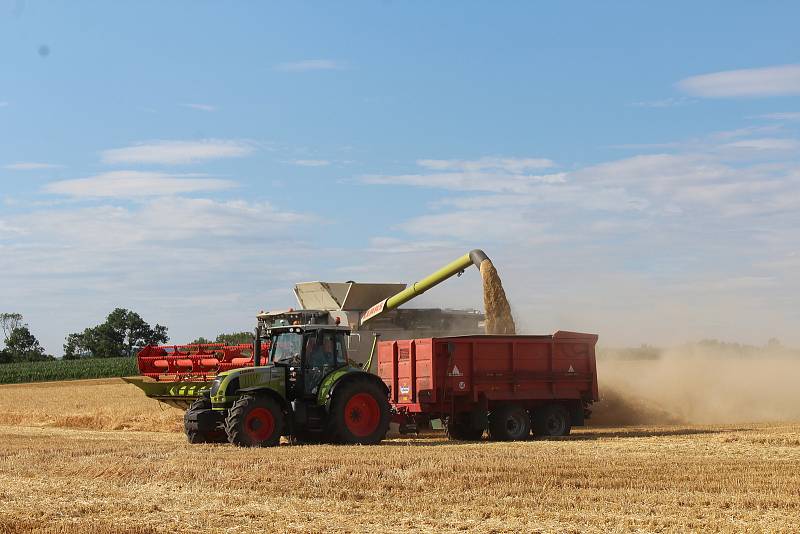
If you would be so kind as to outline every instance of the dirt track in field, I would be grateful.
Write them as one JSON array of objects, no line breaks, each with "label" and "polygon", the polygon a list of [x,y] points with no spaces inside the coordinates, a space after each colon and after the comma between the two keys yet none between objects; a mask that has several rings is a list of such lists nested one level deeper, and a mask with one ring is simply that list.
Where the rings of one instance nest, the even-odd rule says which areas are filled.
[{"label": "dirt track in field", "polygon": [[[188,445],[173,423],[180,424],[180,411],[162,412],[132,386],[113,380],[0,387],[0,400],[18,399],[12,410],[32,412],[14,424],[6,414],[0,430],[0,532],[193,532],[215,530],[222,532],[439,532],[736,531],[793,532],[800,519],[800,424],[600,428],[578,431],[568,439],[506,443],[450,443],[438,437],[390,440],[378,447],[296,446],[251,450],[222,445]],[[90,429],[93,424],[103,429],[143,427],[148,421],[165,432]],[[47,414],[59,406],[68,415]]]}]

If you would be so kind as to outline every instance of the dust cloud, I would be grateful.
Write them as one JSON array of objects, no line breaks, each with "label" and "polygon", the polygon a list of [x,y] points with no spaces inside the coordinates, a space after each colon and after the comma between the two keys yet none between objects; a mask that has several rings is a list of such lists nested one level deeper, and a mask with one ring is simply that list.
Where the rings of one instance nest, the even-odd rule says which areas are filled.
[{"label": "dust cloud", "polygon": [[502,284],[501,280],[491,260],[485,258],[480,265],[480,269],[483,285],[484,303],[486,316],[485,323],[485,332],[488,334],[515,334],[516,330],[515,323]]},{"label": "dust cloud", "polygon": [[712,424],[800,421],[800,351],[750,347],[746,354],[726,349],[725,344],[711,345],[695,344],[678,348],[658,350],[648,359],[638,359],[613,351],[599,351],[597,367],[601,401],[594,405],[589,425]]}]

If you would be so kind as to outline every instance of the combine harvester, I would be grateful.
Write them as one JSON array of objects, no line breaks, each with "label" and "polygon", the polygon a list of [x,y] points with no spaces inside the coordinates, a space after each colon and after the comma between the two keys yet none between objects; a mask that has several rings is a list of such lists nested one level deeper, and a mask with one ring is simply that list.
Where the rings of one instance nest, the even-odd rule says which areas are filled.
[{"label": "combine harvester", "polygon": [[[376,444],[384,438],[392,418],[407,432],[436,419],[444,420],[452,439],[478,439],[488,427],[491,439],[506,440],[527,438],[532,430],[542,435],[565,435],[573,424],[582,424],[591,403],[598,399],[594,352],[597,335],[559,332],[552,336],[479,336],[481,316],[477,313],[436,310],[396,310],[399,306],[471,266],[488,259],[483,252],[476,249],[409,287],[396,284],[330,284],[318,282],[296,285],[295,292],[304,309],[258,314],[253,346],[148,347],[137,356],[143,377],[129,378],[149,396],[174,405],[191,404],[185,415],[185,430],[190,443],[228,441],[241,446],[272,446],[284,435],[298,441]],[[378,355],[378,375],[370,372],[376,351]],[[368,333],[374,333],[370,340],[361,340]],[[390,339],[378,343],[378,335]],[[371,347],[367,361],[365,346]]]}]

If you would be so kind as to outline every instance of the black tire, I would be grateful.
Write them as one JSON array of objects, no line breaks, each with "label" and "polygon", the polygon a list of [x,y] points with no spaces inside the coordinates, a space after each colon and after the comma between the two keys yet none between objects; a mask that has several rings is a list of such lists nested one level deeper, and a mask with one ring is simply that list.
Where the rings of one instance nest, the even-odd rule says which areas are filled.
[{"label": "black tire", "polygon": [[550,437],[565,436],[569,434],[571,429],[571,418],[569,412],[566,407],[560,404],[551,404],[541,407],[534,411],[533,418],[533,434],[536,436]]},{"label": "black tire", "polygon": [[266,447],[278,445],[284,429],[285,416],[281,407],[274,399],[266,396],[244,395],[234,402],[225,421],[225,430],[229,442],[238,446],[251,447]]},{"label": "black tire", "polygon": [[513,441],[527,439],[530,433],[531,423],[529,414],[523,407],[513,404],[506,404],[498,407],[491,412],[489,418],[489,427],[490,439],[498,441]]},{"label": "black tire", "polygon": [[451,422],[453,423],[447,422],[447,435],[450,440],[465,441],[476,441],[481,440],[485,429],[476,429],[470,425],[457,421]]},{"label": "black tire", "polygon": [[201,397],[193,402],[185,413],[184,418],[184,430],[188,441],[193,444],[206,443],[222,443],[227,441],[227,437],[223,427],[224,419],[221,413],[213,412],[210,399],[206,397]]},{"label": "black tire", "polygon": [[385,437],[389,427],[390,417],[390,409],[387,397],[384,390],[375,382],[366,378],[355,378],[337,387],[331,404],[327,432],[333,442],[337,443],[371,445],[380,443]]}]

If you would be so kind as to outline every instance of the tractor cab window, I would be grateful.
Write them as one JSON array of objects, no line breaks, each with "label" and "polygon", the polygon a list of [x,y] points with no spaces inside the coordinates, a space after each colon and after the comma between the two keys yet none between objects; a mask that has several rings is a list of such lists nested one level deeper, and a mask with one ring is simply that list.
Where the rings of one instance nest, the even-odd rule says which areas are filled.
[{"label": "tractor cab window", "polygon": [[341,366],[347,364],[347,358],[346,335],[343,333],[337,333],[335,338],[336,340],[336,362],[337,366]]},{"label": "tractor cab window", "polygon": [[301,333],[287,332],[282,332],[271,338],[270,359],[273,363],[289,365],[299,365],[301,360],[301,356],[303,337]]},{"label": "tractor cab window", "polygon": [[316,368],[333,365],[335,360],[335,346],[333,338],[334,334],[327,332],[322,332],[319,336],[313,333],[306,338],[306,366],[310,368]]},{"label": "tractor cab window", "polygon": [[336,352],[335,333],[322,331],[324,332],[312,333],[306,336],[305,355],[305,387],[304,387],[306,394],[316,394],[318,386],[324,377],[336,368]]}]

